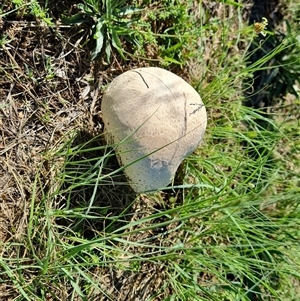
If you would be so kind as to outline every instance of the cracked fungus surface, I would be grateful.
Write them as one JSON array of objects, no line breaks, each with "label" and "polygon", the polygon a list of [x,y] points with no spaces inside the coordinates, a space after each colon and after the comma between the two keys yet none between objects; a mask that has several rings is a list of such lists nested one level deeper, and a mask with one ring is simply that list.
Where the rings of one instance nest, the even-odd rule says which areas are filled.
[{"label": "cracked fungus surface", "polygon": [[120,165],[125,167],[124,171],[133,189],[137,192],[153,191],[166,186],[171,182],[180,163],[197,148],[205,132],[207,121],[206,110],[199,94],[184,80],[171,72],[155,67],[147,67],[128,71],[117,77],[108,87],[104,94],[102,102],[102,110],[107,142],[118,144],[117,155]]}]

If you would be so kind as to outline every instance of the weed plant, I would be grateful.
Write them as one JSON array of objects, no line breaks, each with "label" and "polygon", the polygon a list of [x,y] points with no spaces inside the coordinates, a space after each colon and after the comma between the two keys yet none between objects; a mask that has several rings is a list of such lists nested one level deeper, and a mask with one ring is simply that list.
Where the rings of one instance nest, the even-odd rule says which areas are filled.
[{"label": "weed plant", "polygon": [[[261,59],[249,65],[249,45],[255,37],[252,29],[235,20],[241,20],[241,6],[228,1],[224,6],[224,16],[211,20],[208,12],[198,19],[199,29],[187,31],[187,27],[197,21],[188,19],[191,2],[165,1],[159,4],[149,1],[133,5],[133,11],[138,8],[147,11],[147,20],[158,24],[166,24],[167,28],[155,31],[149,27],[147,40],[157,52],[163,66],[196,64],[191,81],[203,99],[207,107],[209,121],[205,139],[197,151],[182,163],[172,185],[151,195],[135,195],[128,186],[114,156],[114,146],[106,146],[101,135],[81,141],[85,133],[67,133],[63,143],[44,154],[44,164],[49,164],[52,177],[45,185],[42,173],[36,173],[33,185],[29,210],[25,212],[28,224],[26,234],[0,243],[0,285],[6,284],[14,300],[217,300],[246,300],[300,300],[299,275],[300,253],[299,205],[300,193],[297,172],[300,167],[300,156],[292,156],[299,148],[299,122],[286,113],[278,120],[271,115],[261,114],[260,110],[244,106],[244,86],[250,87],[253,82],[253,74],[264,68],[266,63],[292,48],[284,43],[273,49]],[[135,37],[136,31],[128,19],[125,23],[119,23],[125,2],[88,0],[78,6],[79,14],[64,17],[67,23],[74,24],[87,17],[94,31],[96,47],[91,50],[93,59],[104,51],[108,58],[114,50],[123,58],[125,41],[120,36]],[[293,161],[294,170],[286,168],[289,155]],[[234,18],[224,18],[228,9],[236,13]],[[200,11],[205,11],[200,0]],[[177,20],[188,20],[184,25]],[[209,57],[205,57],[209,45]],[[142,34],[136,39],[144,39]],[[241,44],[247,47],[238,49]]]}]

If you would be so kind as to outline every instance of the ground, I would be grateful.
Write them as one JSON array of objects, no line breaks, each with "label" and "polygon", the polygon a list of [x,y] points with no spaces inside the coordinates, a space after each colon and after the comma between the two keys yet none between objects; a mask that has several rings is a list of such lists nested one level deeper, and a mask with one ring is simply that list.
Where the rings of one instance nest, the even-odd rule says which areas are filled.
[{"label": "ground", "polygon": [[[90,61],[89,45],[82,46],[86,36],[77,28],[62,24],[59,19],[55,20],[56,26],[52,28],[46,26],[41,22],[30,17],[19,18],[17,14],[12,14],[8,17],[0,18],[0,32],[7,42],[2,44],[0,51],[0,242],[5,243],[10,242],[16,243],[26,234],[28,225],[28,216],[37,180],[44,190],[51,190],[57,172],[52,166],[60,166],[58,161],[54,163],[48,157],[52,150],[57,149],[70,136],[75,132],[82,131],[82,135],[93,137],[100,134],[103,128],[100,106],[103,89],[116,76],[132,68],[146,66],[150,62],[133,59],[125,62],[116,54],[110,64],[104,64],[102,60]],[[145,300],[160,288],[165,278],[164,267],[159,268],[155,265],[145,265],[136,273],[115,275],[111,270],[102,271],[102,281],[104,286],[111,288],[109,292],[116,300]],[[282,17],[282,5],[275,1],[264,1],[265,5],[247,0],[244,11],[244,16],[251,23],[262,15],[268,15],[274,27]],[[132,208],[132,221],[139,218],[139,208],[143,207],[145,213],[151,215],[159,204],[143,199],[143,195]],[[195,61],[181,69],[172,69],[188,80],[191,72],[196,75],[199,71],[195,66]],[[223,13],[223,7],[219,2],[203,1],[206,8],[210,10],[212,17]],[[14,300],[14,294],[10,287],[0,282],[0,300]],[[155,235],[159,235],[159,231],[150,230],[143,234],[145,238]],[[61,8],[53,6],[53,16],[58,17]],[[95,293],[95,300],[107,300],[107,298]],[[164,237],[164,242],[173,239],[171,228],[169,238]],[[206,56],[209,57],[211,51],[208,47]],[[9,3],[3,12],[10,10]],[[0,255],[3,251],[0,244]],[[158,295],[156,300],[161,300]]]}]

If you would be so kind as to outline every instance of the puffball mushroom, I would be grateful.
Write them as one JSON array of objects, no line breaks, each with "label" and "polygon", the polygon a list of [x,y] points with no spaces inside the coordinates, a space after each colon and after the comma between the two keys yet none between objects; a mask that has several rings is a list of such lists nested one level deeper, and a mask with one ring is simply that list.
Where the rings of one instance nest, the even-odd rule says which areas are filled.
[{"label": "puffball mushroom", "polygon": [[188,83],[178,76],[161,68],[153,67],[145,67],[128,71],[115,78],[107,88],[104,94],[101,107],[105,129],[105,135],[107,143],[116,145],[116,152],[119,164],[124,167],[124,172],[132,188],[136,193],[155,191],[170,184],[181,162],[197,148],[205,132],[207,121],[206,110],[200,96]]}]

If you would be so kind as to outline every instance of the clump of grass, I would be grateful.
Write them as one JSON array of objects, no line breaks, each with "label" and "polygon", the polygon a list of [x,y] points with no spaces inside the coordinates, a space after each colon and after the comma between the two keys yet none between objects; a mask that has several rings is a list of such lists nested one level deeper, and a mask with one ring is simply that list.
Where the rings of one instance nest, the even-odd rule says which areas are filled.
[{"label": "clump of grass", "polygon": [[86,23],[92,28],[93,37],[96,45],[92,51],[91,58],[92,60],[100,56],[105,56],[106,61],[110,62],[113,50],[117,51],[122,58],[126,60],[125,55],[126,52],[122,46],[121,38],[122,39],[134,45],[138,43],[139,30],[135,29],[135,24],[139,24],[139,16],[136,15],[142,10],[132,5],[127,5],[126,1],[115,1],[111,0],[107,1],[101,1],[89,0],[77,5],[79,12],[71,17],[67,16],[63,17],[63,22],[70,25]]}]

